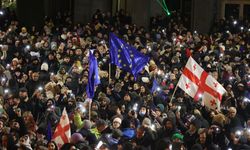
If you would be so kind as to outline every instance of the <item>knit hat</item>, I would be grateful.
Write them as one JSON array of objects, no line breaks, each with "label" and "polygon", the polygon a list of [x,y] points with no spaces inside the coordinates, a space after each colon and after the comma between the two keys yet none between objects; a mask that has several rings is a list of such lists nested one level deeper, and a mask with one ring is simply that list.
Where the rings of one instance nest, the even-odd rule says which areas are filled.
[{"label": "knit hat", "polygon": [[84,120],[83,123],[83,128],[87,129],[91,129],[92,125],[91,121],[87,120]]},{"label": "knit hat", "polygon": [[165,108],[163,104],[159,104],[158,103],[157,108],[159,108],[161,112],[163,112]]},{"label": "knit hat", "polygon": [[41,70],[48,71],[48,64],[47,63],[43,63],[41,66]]},{"label": "knit hat", "polygon": [[113,122],[118,122],[120,125],[122,122],[121,118],[117,117],[115,118],[114,118]]},{"label": "knit hat", "polygon": [[151,126],[151,120],[148,118],[144,118],[143,122],[142,120],[142,125],[145,126],[149,126],[147,127]]},{"label": "knit hat", "polygon": [[79,133],[73,133],[71,137],[70,142],[74,144],[79,142],[83,142],[84,140],[83,136]]},{"label": "knit hat", "polygon": [[178,139],[182,141],[183,141],[183,137],[185,137],[183,135],[179,133],[175,133],[172,137],[172,140]]}]

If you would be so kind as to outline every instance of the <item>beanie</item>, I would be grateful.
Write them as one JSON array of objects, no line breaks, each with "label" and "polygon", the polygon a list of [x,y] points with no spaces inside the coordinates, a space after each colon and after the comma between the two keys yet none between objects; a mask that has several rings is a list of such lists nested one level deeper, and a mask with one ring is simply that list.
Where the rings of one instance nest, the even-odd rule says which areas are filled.
[{"label": "beanie", "polygon": [[151,120],[148,118],[144,118],[143,122],[142,123],[143,126],[149,126],[147,127],[151,126]]},{"label": "beanie", "polygon": [[73,143],[74,144],[80,142],[84,141],[84,140],[83,136],[79,133],[73,133],[70,140],[72,144]]}]

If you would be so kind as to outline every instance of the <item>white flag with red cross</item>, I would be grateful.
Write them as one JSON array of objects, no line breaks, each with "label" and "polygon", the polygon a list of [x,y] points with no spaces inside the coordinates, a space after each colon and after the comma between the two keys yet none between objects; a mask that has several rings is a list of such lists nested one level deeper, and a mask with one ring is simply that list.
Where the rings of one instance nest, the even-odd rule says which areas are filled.
[{"label": "white flag with red cross", "polygon": [[57,126],[52,138],[52,141],[56,141],[55,142],[60,149],[62,145],[66,143],[69,143],[70,141],[71,134],[69,118],[68,117],[66,109],[64,108],[62,115],[60,119],[60,121]]},{"label": "white flag with red cross", "polygon": [[201,100],[203,104],[207,107],[211,109],[220,109],[220,105],[222,97],[222,96],[226,91],[223,86],[219,83],[210,75],[191,57],[190,56],[186,65],[178,82],[177,86],[178,86],[196,101]]}]

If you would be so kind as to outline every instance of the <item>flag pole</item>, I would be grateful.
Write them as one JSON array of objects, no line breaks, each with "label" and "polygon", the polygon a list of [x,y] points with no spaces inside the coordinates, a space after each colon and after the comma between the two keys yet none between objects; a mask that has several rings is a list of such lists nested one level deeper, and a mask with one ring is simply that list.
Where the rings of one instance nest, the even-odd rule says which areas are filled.
[{"label": "flag pole", "polygon": [[88,110],[89,108],[88,112],[89,112],[88,116],[89,114],[89,121],[91,121],[91,109],[92,99],[87,102],[89,102],[88,106],[89,106]]},{"label": "flag pole", "polygon": [[170,102],[171,104],[172,102],[172,101],[176,92],[178,85],[179,82],[178,82],[171,97]]},{"label": "flag pole", "polygon": [[111,63],[109,63],[109,85],[111,82]]}]

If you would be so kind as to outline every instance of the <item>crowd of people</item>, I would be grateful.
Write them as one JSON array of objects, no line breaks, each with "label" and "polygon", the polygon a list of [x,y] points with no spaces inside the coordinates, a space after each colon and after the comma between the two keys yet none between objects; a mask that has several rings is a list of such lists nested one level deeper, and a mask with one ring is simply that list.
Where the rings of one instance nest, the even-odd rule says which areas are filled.
[{"label": "crowd of people", "polygon": [[[60,119],[62,110],[66,108],[70,122],[71,137],[70,142],[63,145],[61,149],[75,149],[88,150],[92,149],[119,150],[152,150],[186,150],[225,150],[250,149],[250,70],[249,66],[250,56],[250,37],[249,22],[236,20],[232,18],[218,21],[214,26],[211,34],[201,34],[197,31],[191,31],[186,25],[187,19],[177,12],[166,18],[162,16],[152,17],[149,28],[140,27],[132,23],[132,19],[129,14],[122,10],[113,15],[97,10],[88,24],[74,24],[69,13],[60,13],[54,18],[45,17],[44,25],[41,30],[35,27],[29,28],[24,27],[10,14],[6,18],[6,23],[2,25],[2,29],[0,33],[0,119],[0,147],[4,150],[16,149],[21,150],[57,150],[58,148],[48,131],[50,126],[53,134]],[[210,110],[203,105],[201,101],[196,102],[179,88],[173,96],[173,92],[187,60],[191,55],[200,65],[220,83],[224,86],[227,92],[223,96],[220,109]],[[148,65],[140,72],[136,78],[130,73],[120,69],[113,65],[109,69],[109,35],[111,31],[144,54],[151,57]],[[96,88],[92,103],[86,102],[86,87],[88,83],[88,58],[90,50],[93,50],[99,65],[99,75],[101,82]],[[155,81],[158,87],[153,86]]]}]

